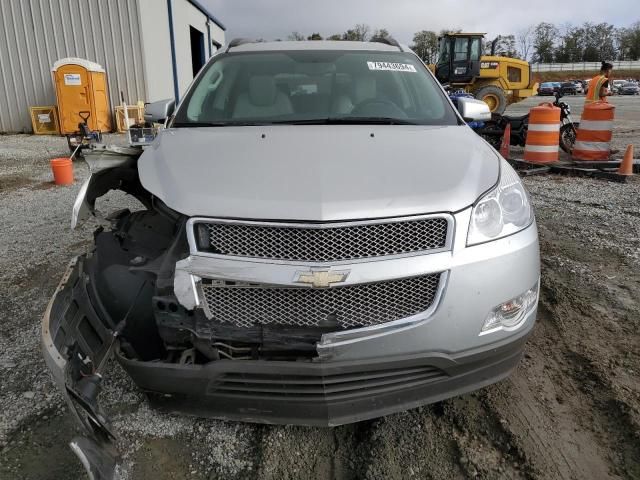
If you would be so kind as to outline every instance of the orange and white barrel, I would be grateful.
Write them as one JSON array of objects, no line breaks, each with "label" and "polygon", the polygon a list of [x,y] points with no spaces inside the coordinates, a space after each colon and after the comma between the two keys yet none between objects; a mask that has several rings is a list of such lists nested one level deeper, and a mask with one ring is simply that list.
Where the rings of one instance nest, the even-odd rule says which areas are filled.
[{"label": "orange and white barrel", "polygon": [[529,115],[529,121],[525,147],[524,152],[524,160],[528,162],[537,163],[550,163],[558,161],[560,120],[561,110],[550,103],[544,103],[531,109]]},{"label": "orange and white barrel", "polygon": [[572,153],[573,160],[582,161],[605,161],[609,160],[615,107],[606,101],[600,101],[585,105],[577,132],[576,139]]}]

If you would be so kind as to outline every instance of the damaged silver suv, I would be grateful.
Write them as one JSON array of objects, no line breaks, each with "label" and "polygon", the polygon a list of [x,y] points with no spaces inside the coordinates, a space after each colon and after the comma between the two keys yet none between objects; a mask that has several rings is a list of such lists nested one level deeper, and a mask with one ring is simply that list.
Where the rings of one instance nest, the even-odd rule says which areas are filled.
[{"label": "damaged silver suv", "polygon": [[111,227],[96,230],[93,251],[72,261],[43,318],[42,338],[47,364],[92,439],[74,440],[74,449],[86,458],[113,435],[98,402],[102,376],[111,354],[157,408],[198,415],[255,422],[333,426],[381,416],[474,390],[504,378],[516,365],[535,320],[539,286],[539,255],[536,225],[529,197],[514,170],[464,122],[489,118],[488,106],[473,99],[459,98],[458,111],[417,55],[393,42],[314,42],[232,43],[203,68],[174,112],[170,101],[150,105],[151,118],[167,124],[148,148],[95,148],[85,155],[92,171],[73,208],[73,226],[93,213],[96,199],[111,189],[120,189],[136,197],[146,209],[118,211],[108,217]]}]

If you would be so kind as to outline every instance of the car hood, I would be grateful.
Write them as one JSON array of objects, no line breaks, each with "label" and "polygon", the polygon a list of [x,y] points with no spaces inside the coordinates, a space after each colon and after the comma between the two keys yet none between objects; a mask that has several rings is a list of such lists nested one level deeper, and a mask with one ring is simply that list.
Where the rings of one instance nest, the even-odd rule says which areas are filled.
[{"label": "car hood", "polygon": [[397,216],[436,212],[455,212],[469,206],[484,192],[496,184],[499,176],[499,158],[496,152],[467,126],[395,126],[335,125],[309,126],[275,125],[270,126],[186,128],[164,129],[138,160],[140,179],[143,186],[173,209],[185,215],[278,220],[330,221]]}]

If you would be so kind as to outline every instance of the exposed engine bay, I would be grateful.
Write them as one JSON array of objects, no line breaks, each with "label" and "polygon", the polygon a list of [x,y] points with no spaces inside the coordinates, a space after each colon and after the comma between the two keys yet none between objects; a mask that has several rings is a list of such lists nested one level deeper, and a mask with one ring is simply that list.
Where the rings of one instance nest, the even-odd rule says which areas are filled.
[{"label": "exposed engine bay", "polygon": [[[138,211],[121,210],[110,214],[106,219],[111,228],[99,228],[94,232],[95,247],[85,258],[81,258],[77,268],[90,287],[91,303],[102,307],[96,313],[105,327],[117,333],[120,351],[128,358],[146,361],[158,361],[182,364],[203,364],[221,359],[310,360],[317,355],[315,345],[324,333],[335,330],[335,325],[315,328],[272,325],[261,325],[245,328],[207,318],[201,308],[186,309],[174,295],[174,279],[176,263],[190,255],[186,234],[187,217],[175,212],[143,188],[137,176],[136,161],[140,152],[127,149],[127,156],[108,150],[98,150],[85,155],[94,172],[86,190],[85,211],[93,211],[96,198],[114,188],[122,190],[138,199],[147,209]],[[101,168],[108,162],[121,164],[110,168]],[[93,341],[99,343],[98,335]]]}]

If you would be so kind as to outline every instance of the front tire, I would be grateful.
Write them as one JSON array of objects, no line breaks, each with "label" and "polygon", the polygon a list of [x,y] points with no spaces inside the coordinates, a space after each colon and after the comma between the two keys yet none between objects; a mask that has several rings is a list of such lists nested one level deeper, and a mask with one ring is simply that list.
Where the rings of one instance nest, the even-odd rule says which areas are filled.
[{"label": "front tire", "polygon": [[569,154],[572,152],[576,139],[577,130],[579,126],[579,122],[574,122],[565,124],[560,127],[559,138],[559,145],[561,149],[565,152]]},{"label": "front tire", "polygon": [[507,106],[507,97],[502,89],[493,85],[488,85],[477,90],[474,93],[475,98],[484,101],[489,107],[492,113],[503,114]]}]

